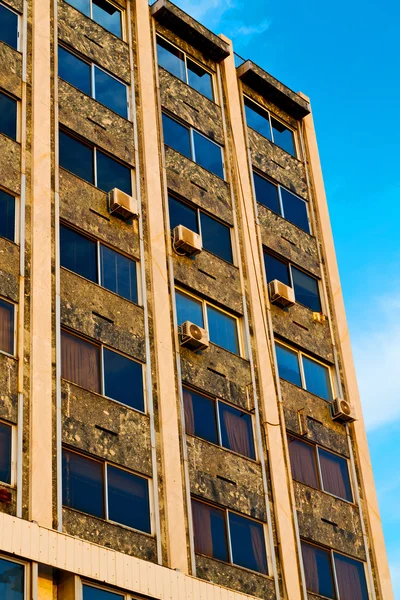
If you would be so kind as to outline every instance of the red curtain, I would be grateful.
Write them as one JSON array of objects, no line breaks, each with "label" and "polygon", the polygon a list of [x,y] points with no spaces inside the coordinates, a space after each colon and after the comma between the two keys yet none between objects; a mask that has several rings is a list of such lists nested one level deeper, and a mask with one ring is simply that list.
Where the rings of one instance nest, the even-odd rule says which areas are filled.
[{"label": "red curtain", "polygon": [[99,347],[67,332],[62,331],[62,377],[79,385],[89,390],[100,393],[101,392],[100,383],[100,358]]},{"label": "red curtain", "polygon": [[265,542],[263,533],[262,526],[257,524],[251,524],[250,527],[252,548],[257,566],[257,570],[261,573],[267,574],[267,570],[265,550]]},{"label": "red curtain", "polygon": [[14,354],[14,305],[6,301],[0,300],[0,350],[6,352],[10,354]]},{"label": "red curtain", "polygon": [[314,447],[288,435],[289,452],[293,479],[315,488],[319,488],[316,466]]},{"label": "red curtain", "polygon": [[215,509],[203,503],[192,500],[193,523],[194,531],[195,551],[202,554],[212,557],[213,555],[213,548],[211,524],[211,511]]},{"label": "red curtain", "polygon": [[344,556],[335,554],[335,563],[339,592],[340,596],[340,600],[368,600],[368,595],[365,578],[365,573],[363,563]]},{"label": "red curtain", "polygon": [[307,590],[318,593],[320,592],[319,584],[318,569],[317,565],[316,548],[308,544],[303,543],[301,544],[302,550],[302,554],[306,583]]},{"label": "red curtain", "polygon": [[351,489],[349,480],[347,460],[324,450],[319,449],[319,454],[322,478],[324,490],[341,498],[351,501],[352,499]]},{"label": "red curtain", "polygon": [[195,431],[194,416],[193,405],[192,394],[189,390],[184,388],[183,391],[183,397],[185,418],[186,434],[194,435]]},{"label": "red curtain", "polygon": [[246,419],[241,417],[241,413],[237,411],[234,412],[227,407],[226,409],[222,403],[220,405],[220,411],[222,415],[228,438],[229,446],[230,449],[244,456],[250,456],[250,449],[249,434]]}]

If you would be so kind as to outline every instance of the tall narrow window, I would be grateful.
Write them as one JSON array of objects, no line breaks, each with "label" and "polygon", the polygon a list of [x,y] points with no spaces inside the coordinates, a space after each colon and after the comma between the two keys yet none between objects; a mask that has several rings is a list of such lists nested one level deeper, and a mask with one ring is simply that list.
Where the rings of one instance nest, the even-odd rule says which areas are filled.
[{"label": "tall narrow window", "polygon": [[217,345],[236,354],[240,353],[239,341],[237,323],[236,319],[214,307],[207,305],[207,312],[209,332],[210,340]]},{"label": "tall narrow window", "polygon": [[245,412],[221,402],[218,405],[220,418],[221,436],[221,442],[223,446],[237,453],[250,458],[255,459],[255,454],[251,420],[251,416]]},{"label": "tall narrow window", "polygon": [[107,289],[133,302],[137,303],[138,299],[137,282],[136,263],[132,260],[124,256],[105,246],[100,245],[101,277],[101,285]]},{"label": "tall narrow window", "polygon": [[105,154],[100,150],[96,150],[97,181],[96,183],[97,187],[106,192],[108,192],[113,189],[117,188],[129,195],[132,195],[132,189],[131,170],[127,167]]},{"label": "tall narrow window", "polygon": [[229,227],[200,211],[200,217],[202,237],[203,248],[221,258],[227,262],[233,264],[232,246],[231,241],[231,232]]},{"label": "tall narrow window", "polygon": [[15,309],[14,305],[4,300],[0,299],[0,350],[9,354],[14,354],[14,329]]},{"label": "tall narrow window", "polygon": [[189,129],[163,113],[162,117],[164,141],[166,145],[167,145],[188,158],[192,158],[192,155]]},{"label": "tall narrow window", "polygon": [[101,518],[105,516],[104,506],[103,481],[103,467],[102,463],[67,450],[63,450],[63,457],[62,471],[63,481],[63,505]]},{"label": "tall narrow window", "polygon": [[305,380],[305,386],[308,391],[327,400],[332,400],[332,392],[329,373],[329,369],[323,365],[303,355],[303,365]]},{"label": "tall narrow window", "polygon": [[361,562],[340,554],[334,552],[334,561],[339,593],[340,600],[368,600],[369,597],[366,583],[364,566]]},{"label": "tall narrow window", "polygon": [[309,234],[310,230],[306,202],[294,194],[281,187],[280,191],[282,202],[282,214],[284,218]]},{"label": "tall narrow window", "polygon": [[17,101],[12,98],[4,93],[0,92],[0,132],[15,140],[17,136]]},{"label": "tall narrow window", "polygon": [[12,427],[4,423],[0,422],[0,482],[11,484],[11,473],[12,451]]},{"label": "tall narrow window", "polygon": [[274,280],[278,280],[288,286],[291,286],[291,281],[289,267],[287,263],[264,251],[264,262],[266,271],[267,281],[269,283]]},{"label": "tall narrow window", "polygon": [[59,132],[59,158],[60,166],[88,182],[94,185],[94,158],[93,149],[74,138],[61,131]]},{"label": "tall narrow window", "polygon": [[58,52],[58,76],[86,94],[91,96],[91,67],[92,66],[64,48],[59,45]]},{"label": "tall narrow window", "polygon": [[222,179],[224,179],[224,172],[221,147],[195,130],[192,130],[194,150],[195,154],[194,159],[196,163],[213,173]]},{"label": "tall narrow window", "polygon": [[245,97],[244,101],[246,120],[248,127],[256,131],[261,135],[267,139],[272,140],[270,119],[269,118],[269,113],[263,109],[255,103]]},{"label": "tall narrow window", "polygon": [[301,544],[303,561],[306,583],[307,590],[331,599],[335,598],[332,569],[329,552],[321,548],[302,542]]},{"label": "tall narrow window", "polygon": [[318,448],[318,453],[320,464],[323,489],[328,492],[340,498],[342,498],[351,502],[353,500],[351,487],[347,460],[346,459],[321,448]]},{"label": "tall narrow window", "polygon": [[97,246],[95,242],[72,229],[62,226],[60,228],[60,258],[61,266],[70,270],[94,282],[98,280],[97,257]]},{"label": "tall narrow window", "polygon": [[218,443],[217,421],[215,401],[200,394],[184,388],[183,393],[185,416],[186,432],[216,444]]},{"label": "tall narrow window", "polygon": [[192,500],[195,552],[226,562],[229,560],[227,538],[225,515],[223,510],[219,509],[198,501]]},{"label": "tall narrow window", "polygon": [[101,393],[100,380],[100,347],[82,339],[65,331],[61,331],[61,337],[62,377],[91,391]]},{"label": "tall narrow window", "polygon": [[107,465],[107,482],[108,514],[109,519],[135,529],[151,533],[148,480],[111,465]]},{"label": "tall narrow window", "polygon": [[17,14],[11,10],[0,3],[0,40],[15,49],[18,49],[18,24],[19,18]]},{"label": "tall narrow window", "polygon": [[264,177],[260,176],[258,173],[254,172],[253,173],[255,192],[257,202],[265,206],[277,214],[281,214],[280,198],[279,195],[278,186],[274,184]]},{"label": "tall narrow window", "polygon": [[318,481],[316,457],[313,446],[295,438],[289,436],[288,441],[292,475],[293,479],[300,482],[315,488],[319,487]]},{"label": "tall narrow window", "polygon": [[232,550],[232,562],[243,567],[265,574],[267,574],[267,565],[264,534],[263,527],[261,524],[234,513],[229,512],[229,525]]},{"label": "tall narrow window", "polygon": [[15,241],[15,198],[11,195],[7,193],[0,189],[0,236],[5,238],[11,241]]},{"label": "tall narrow window", "polygon": [[271,117],[271,121],[272,133],[274,143],[291,155],[296,157],[296,153],[293,130],[291,130],[279,121]]},{"label": "tall narrow window", "polygon": [[130,407],[144,412],[143,377],[143,369],[141,364],[108,349],[104,347],[103,351],[104,373],[104,393],[105,395]]},{"label": "tall narrow window", "polygon": [[291,350],[283,346],[276,344],[276,353],[278,366],[279,376],[284,379],[298,386],[301,386],[301,377],[298,356],[297,352]]},{"label": "tall narrow window", "polygon": [[1,558],[0,561],[0,597],[4,600],[24,600],[25,596],[25,566],[19,563]]}]

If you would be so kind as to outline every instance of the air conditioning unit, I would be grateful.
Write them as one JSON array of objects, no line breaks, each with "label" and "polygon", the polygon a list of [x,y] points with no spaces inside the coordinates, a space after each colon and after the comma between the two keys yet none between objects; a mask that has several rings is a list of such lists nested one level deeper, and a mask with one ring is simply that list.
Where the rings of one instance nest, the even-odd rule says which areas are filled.
[{"label": "air conditioning unit", "polygon": [[193,323],[189,321],[187,321],[182,324],[181,329],[181,336],[180,341],[181,345],[189,348],[193,350],[201,350],[205,349],[209,347],[209,341],[208,334],[206,330]]},{"label": "air conditioning unit", "polygon": [[337,398],[332,401],[331,408],[332,419],[344,422],[352,422],[356,420],[353,410],[350,403],[340,398]]},{"label": "air conditioning unit", "polygon": [[287,307],[291,306],[295,304],[294,289],[284,284],[278,280],[274,280],[269,283],[269,290],[271,302],[279,305],[282,307]]},{"label": "air conditioning unit", "polygon": [[198,254],[202,249],[202,242],[201,235],[187,228],[182,225],[179,225],[173,229],[173,241],[175,250],[180,250],[187,254],[191,255]]},{"label": "air conditioning unit", "polygon": [[119,216],[125,220],[138,216],[138,203],[136,199],[130,196],[117,188],[115,188],[110,191],[108,195],[109,209],[110,214],[115,214]]}]

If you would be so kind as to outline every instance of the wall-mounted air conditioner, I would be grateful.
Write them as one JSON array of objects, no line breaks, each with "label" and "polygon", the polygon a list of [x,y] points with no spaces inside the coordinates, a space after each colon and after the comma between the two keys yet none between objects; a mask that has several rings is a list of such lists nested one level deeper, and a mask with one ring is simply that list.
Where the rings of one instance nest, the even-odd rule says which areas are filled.
[{"label": "wall-mounted air conditioner", "polygon": [[136,199],[130,196],[117,188],[115,188],[110,191],[108,195],[109,209],[110,214],[115,214],[126,220],[134,217],[138,217],[138,203]]},{"label": "wall-mounted air conditioner", "polygon": [[174,249],[185,253],[191,255],[198,254],[202,249],[202,242],[201,235],[187,228],[182,225],[179,225],[173,229],[173,243]]},{"label": "wall-mounted air conditioner", "polygon": [[278,280],[274,280],[269,283],[269,290],[271,302],[279,305],[282,307],[287,307],[291,306],[295,304],[294,289],[286,285]]},{"label": "wall-mounted air conditioner", "polygon": [[209,341],[208,334],[206,330],[191,322],[187,321],[182,324],[181,329],[180,340],[180,344],[193,350],[201,350],[205,349],[209,347]]}]

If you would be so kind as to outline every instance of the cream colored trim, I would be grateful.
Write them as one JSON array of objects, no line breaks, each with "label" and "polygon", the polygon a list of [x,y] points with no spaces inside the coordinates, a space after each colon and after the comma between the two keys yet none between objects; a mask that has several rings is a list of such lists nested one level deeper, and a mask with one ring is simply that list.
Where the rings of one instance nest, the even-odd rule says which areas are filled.
[{"label": "cream colored trim", "polygon": [[[324,186],[312,114],[304,118],[304,132],[315,196],[315,209],[318,215],[322,234],[321,238],[332,295],[333,305],[333,313],[337,323],[339,348],[342,356],[344,378],[349,395],[349,399],[353,406],[358,420],[352,426],[356,443],[355,453],[356,453],[364,499],[364,513],[368,524],[369,534],[369,542],[372,553],[379,593],[382,600],[390,600],[394,598],[391,582],[389,569],[371,463],[362,412],[362,407],[359,395],[341,287]],[[300,94],[304,99],[309,100],[305,95]]]}]

